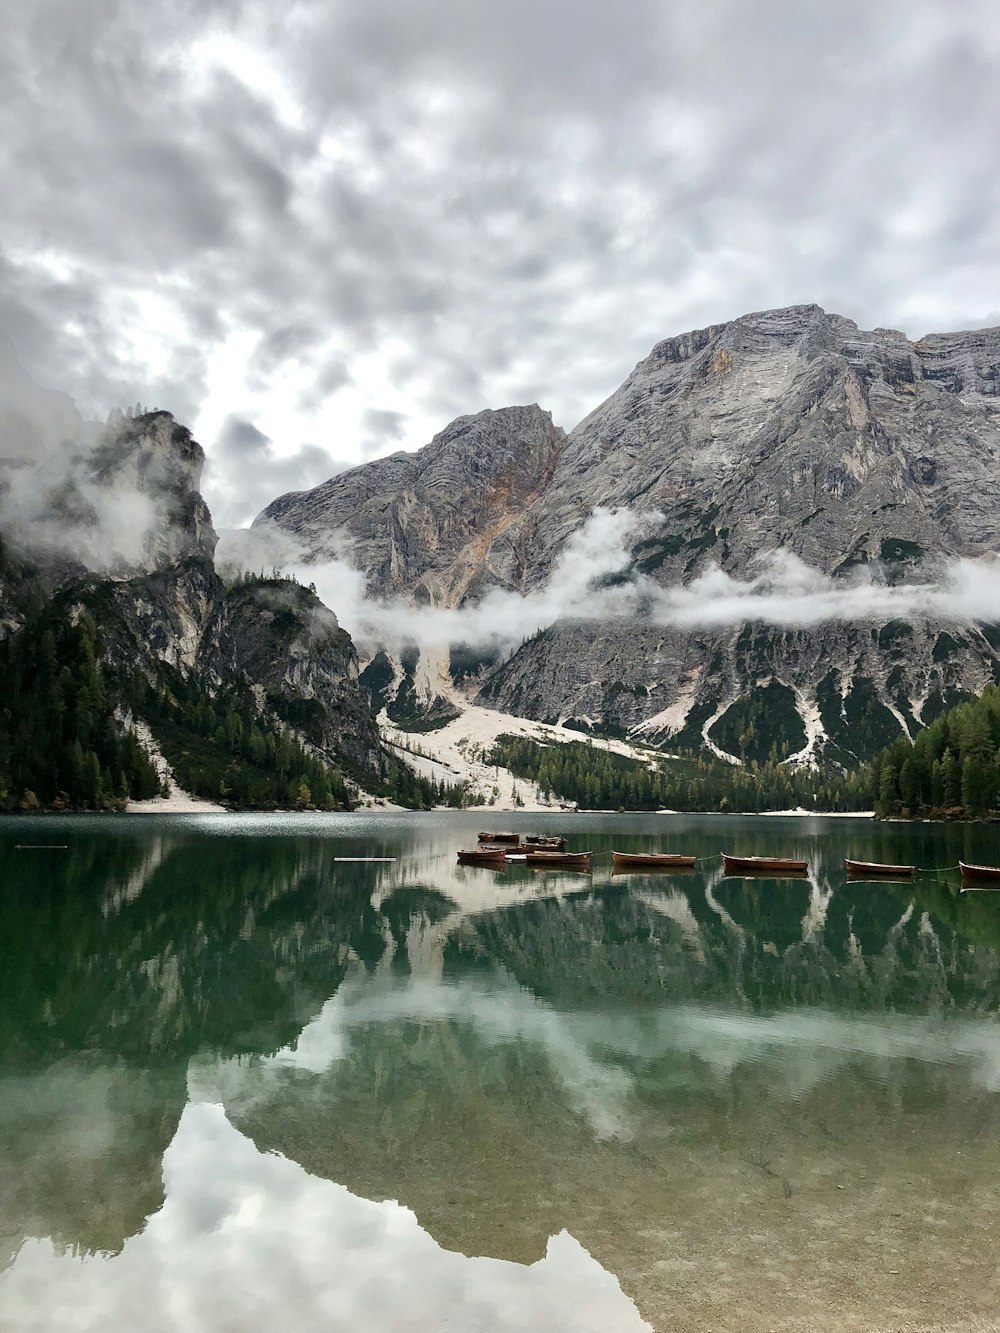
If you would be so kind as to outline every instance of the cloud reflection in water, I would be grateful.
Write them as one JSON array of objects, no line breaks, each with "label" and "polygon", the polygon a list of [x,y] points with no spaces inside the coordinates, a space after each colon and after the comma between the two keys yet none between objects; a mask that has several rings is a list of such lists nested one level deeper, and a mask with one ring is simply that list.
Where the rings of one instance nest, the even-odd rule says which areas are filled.
[{"label": "cloud reflection in water", "polygon": [[23,1333],[59,1328],[62,1333],[138,1329],[153,1333],[181,1328],[202,1330],[283,1328],[330,1333],[400,1333],[404,1330],[488,1330],[502,1333],[538,1329],[576,1333],[638,1333],[649,1328],[616,1282],[565,1230],[549,1240],[545,1257],[531,1266],[444,1251],[420,1225],[412,1211],[392,1201],[370,1202],[339,1185],[316,1178],[279,1154],[263,1154],[228,1122],[222,1107],[205,1103],[188,1105],[164,1158],[165,1204],[116,1256],[79,1257],[57,1250],[49,1240],[28,1240],[0,1284],[0,1328]]}]

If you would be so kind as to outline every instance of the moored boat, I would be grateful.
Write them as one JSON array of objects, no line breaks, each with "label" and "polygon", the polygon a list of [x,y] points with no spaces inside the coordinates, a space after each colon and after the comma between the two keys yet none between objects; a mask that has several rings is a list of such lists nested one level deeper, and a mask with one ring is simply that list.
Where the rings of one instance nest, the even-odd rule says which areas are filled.
[{"label": "moored boat", "polygon": [[513,832],[488,832],[480,831],[477,836],[480,843],[489,843],[518,844],[520,841],[520,834]]},{"label": "moored boat", "polygon": [[845,858],[845,866],[848,876],[859,877],[876,877],[911,878],[915,873],[915,866],[879,863],[871,863],[853,860]]},{"label": "moored boat", "polygon": [[530,850],[525,854],[525,861],[530,866],[573,868],[583,870],[590,870],[591,852],[571,853],[562,851]]},{"label": "moored boat", "polygon": [[968,880],[984,884],[990,884],[1000,889],[1000,867],[977,865],[966,863],[960,861],[959,866],[964,880]]},{"label": "moored boat", "polygon": [[550,842],[520,841],[516,843],[510,842],[486,842],[480,843],[480,850],[501,851],[508,859],[517,858],[523,858],[529,854],[539,851],[564,852],[565,848],[565,839],[554,839]]},{"label": "moored boat", "polygon": [[564,851],[566,844],[565,837],[553,835],[524,835],[523,844],[526,848],[534,848],[546,850]]},{"label": "moored boat", "polygon": [[613,869],[650,869],[654,870],[667,869],[694,868],[696,857],[675,854],[659,853],[625,853],[612,851]]},{"label": "moored boat", "polygon": [[457,851],[458,864],[487,866],[497,868],[503,868],[506,863],[503,849],[497,850],[477,848],[477,849],[464,849]]},{"label": "moored boat", "polygon": [[789,858],[753,856],[739,857],[722,854],[725,875],[742,875],[803,876],[807,870],[807,861]]}]

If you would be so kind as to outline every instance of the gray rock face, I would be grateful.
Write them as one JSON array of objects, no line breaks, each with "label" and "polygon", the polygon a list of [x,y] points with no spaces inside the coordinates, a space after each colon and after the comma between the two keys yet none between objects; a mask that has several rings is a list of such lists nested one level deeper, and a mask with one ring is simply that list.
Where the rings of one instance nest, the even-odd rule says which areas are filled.
[{"label": "gray rock face", "polygon": [[138,664],[149,668],[161,661],[214,687],[239,675],[253,685],[261,710],[292,727],[323,758],[357,773],[382,774],[384,762],[367,692],[358,684],[358,657],[350,637],[338,627],[334,616],[310,590],[282,579],[225,588],[210,561],[193,558],[137,578],[99,584],[108,609],[100,625],[104,655],[115,665],[132,669]]},{"label": "gray rock face", "polygon": [[118,515],[122,567],[150,572],[192,557],[212,560],[217,540],[208,508],[199,490],[205,457],[202,448],[168,412],[155,412],[136,418],[122,418],[97,441],[88,463],[95,488],[121,500]]},{"label": "gray rock face", "polygon": [[200,447],[167,411],[128,416],[116,411],[106,424],[83,421],[68,397],[38,388],[19,366],[9,341],[0,339],[0,523],[11,546],[27,552],[52,587],[87,570],[125,579],[195,555],[211,558],[216,540],[207,507],[198,490],[205,455]]},{"label": "gray rock face", "polygon": [[253,685],[262,710],[284,720],[330,762],[344,762],[355,771],[381,773],[384,763],[367,693],[359,686],[357,657],[351,640],[312,593],[286,581],[225,587],[214,569],[215,531],[199,486],[204,455],[200,445],[166,411],[127,417],[119,414],[105,427],[86,427],[67,398],[38,389],[11,358],[9,346],[0,350],[0,635],[16,634],[34,597],[63,591],[70,607],[77,589],[97,614],[101,648],[109,663],[126,671],[165,663],[213,688],[238,673]]},{"label": "gray rock face", "polygon": [[263,690],[268,706],[306,738],[317,750],[333,759],[347,759],[354,768],[370,772],[381,772],[383,761],[367,692],[358,685],[358,659],[351,637],[339,627],[333,614],[306,588],[280,580],[235,586],[226,593],[225,644],[231,647],[234,666]]},{"label": "gray rock face", "polygon": [[[346,548],[375,591],[457,605],[497,586],[529,593],[547,584],[567,543],[598,507],[626,508],[647,518],[622,577],[642,576],[664,588],[682,587],[714,565],[744,581],[768,552],[789,553],[846,588],[861,575],[892,585],[935,581],[948,557],[982,558],[1000,549],[1000,329],[929,336],[913,343],[894,330],[862,331],[851,321],[810,305],[755,314],[660,342],[617,391],[564,438],[534,417],[507,418],[504,473],[524,480],[513,487],[476,486],[483,438],[504,413],[461,419],[420,452],[355,469],[320,488],[275,502],[263,515],[295,535],[315,558]],[[738,624],[696,630],[657,627],[643,618],[561,623],[526,645],[488,679],[481,698],[495,706],[532,717],[585,719],[592,727],[658,738],[725,735],[723,712],[776,682],[787,690],[799,719],[786,743],[793,752],[805,733],[810,755],[825,743],[863,752],[891,728],[919,726],[945,702],[980,688],[998,673],[1000,605],[981,625],[958,626],[923,615],[899,629],[888,615],[833,620],[809,630]]]},{"label": "gray rock face", "polygon": [[[560,622],[521,647],[483,686],[479,700],[502,711],[666,746],[705,747],[734,758],[766,758],[772,747],[803,762],[825,759],[843,764],[867,757],[905,731],[911,735],[967,695],[978,693],[996,678],[1000,660],[1000,632],[985,626],[958,627],[925,619],[910,623],[836,623],[809,630],[780,628],[754,623],[708,631],[666,629],[637,622]],[[756,745],[742,738],[753,714]]]},{"label": "gray rock face", "polygon": [[712,561],[731,572],[743,572],[759,552],[783,548],[830,575],[862,562],[875,563],[900,540],[918,546],[914,556],[981,555],[1000,546],[996,516],[1000,485],[1000,329],[936,336],[912,344],[895,331],[862,332],[850,321],[808,306],[759,314],[659,343],[614,394],[571,433],[543,498],[507,534],[505,544],[531,587],[545,578],[567,537],[598,504],[663,513],[663,521],[645,558],[660,583],[679,583]]},{"label": "gray rock face", "polygon": [[346,472],[312,490],[283,496],[267,507],[254,523],[273,522],[300,541],[314,560],[345,555],[368,575],[369,591],[380,596],[404,594],[439,605],[452,605],[496,583],[519,587],[524,574],[505,542],[506,527],[533,504],[549,483],[566,436],[539,407],[531,406],[484,412],[456,420],[416,454],[400,453]]}]

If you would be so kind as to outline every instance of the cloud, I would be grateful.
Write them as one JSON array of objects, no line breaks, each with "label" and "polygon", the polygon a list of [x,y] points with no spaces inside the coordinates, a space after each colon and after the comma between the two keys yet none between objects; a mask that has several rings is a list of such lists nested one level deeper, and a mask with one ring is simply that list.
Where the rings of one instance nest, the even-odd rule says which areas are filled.
[{"label": "cloud", "polygon": [[788,551],[769,551],[758,560],[762,573],[745,581],[734,579],[715,565],[685,587],[668,589],[636,587],[639,604],[647,593],[650,618],[659,624],[695,627],[741,624],[753,620],[783,626],[806,627],[833,621],[879,621],[927,617],[954,622],[1000,622],[1000,561],[993,557],[982,560],[960,559],[945,561],[936,582],[891,586],[864,577],[844,583],[810,567]]},{"label": "cloud", "polygon": [[834,579],[784,549],[761,554],[752,575],[742,581],[713,565],[684,586],[664,587],[634,570],[631,551],[636,542],[662,522],[662,514],[597,508],[565,544],[546,587],[525,595],[497,589],[474,605],[455,609],[369,599],[364,574],[351,565],[348,551],[335,560],[308,564],[294,536],[271,524],[225,536],[216,559],[251,569],[279,567],[316,586],[321,599],[336,613],[339,622],[359,643],[397,648],[407,641],[430,647],[461,643],[477,647],[507,648],[561,619],[605,620],[634,618],[666,627],[686,629],[737,626],[754,620],[787,627],[807,627],[835,621],[856,622],[929,617],[948,622],[1000,622],[1000,558],[943,560],[936,578],[919,584],[890,585],[880,580],[878,567],[849,579]]},{"label": "cloud", "polygon": [[368,459],[384,451],[387,445],[402,439],[405,435],[406,417],[402,412],[376,409],[369,409],[364,412],[363,423],[366,432],[360,447],[363,458]]},{"label": "cloud", "polygon": [[162,447],[173,425],[166,414],[138,425],[117,412],[107,423],[85,422],[67,396],[39,388],[20,368],[11,342],[0,338],[0,524],[6,537],[35,556],[48,555],[97,572],[130,573],[176,555],[188,534],[174,523],[178,481],[197,484],[193,469],[185,479],[177,470],[182,465]]},{"label": "cloud", "polygon": [[292,491],[308,489],[328,479],[347,465],[332,458],[327,451],[315,445],[302,445],[293,453],[282,455],[275,450],[273,442],[250,421],[232,414],[226,418],[213,452],[208,459],[206,489],[212,494],[214,502],[213,517],[222,525],[247,523],[268,503],[279,495]]},{"label": "cloud", "polygon": [[586,414],[660,338],[756,309],[813,300],[869,325],[895,325],[915,334],[991,319],[990,293],[1000,289],[1000,212],[991,133],[1000,112],[1000,31],[988,0],[943,7],[928,0],[846,1],[834,11],[784,0],[713,0],[691,7],[636,0],[625,15],[596,0],[490,3],[434,0],[413,12],[391,0],[303,0],[290,11],[275,0],[155,0],[139,9],[108,0],[44,0],[10,8],[0,53],[3,217],[0,227],[0,317],[37,381],[65,386],[88,415],[137,398],[174,411],[215,457],[207,498],[218,509],[240,461],[221,446],[228,415],[254,424],[284,457],[312,444],[354,463],[389,437],[370,430],[370,412],[405,417],[404,447],[420,445],[454,416],[539,396],[566,427]]},{"label": "cloud", "polygon": [[[260,522],[249,528],[221,528],[214,561],[221,572],[246,571],[253,572],[268,571],[273,568],[289,569],[300,564],[303,554],[301,542],[274,523]],[[354,578],[363,580],[363,576],[352,571]]]},{"label": "cloud", "polygon": [[[370,1201],[311,1173],[278,1152],[260,1152],[251,1139],[232,1127],[221,1105],[188,1103],[163,1157],[164,1203],[116,1254],[80,1255],[41,1237],[25,1239],[4,1278],[4,1307],[13,1327],[65,1324],[68,1309],[77,1328],[142,1326],[154,1333],[167,1333],[177,1325],[176,1309],[198,1309],[207,1326],[323,1328],[363,1327],[382,1333],[408,1328],[487,1327],[501,1333],[541,1327],[556,1333],[649,1333],[650,1329],[616,1279],[564,1230],[548,1240],[545,1254],[531,1265],[446,1250],[423,1228],[412,1210],[393,1200]],[[149,1302],[150,1290],[168,1290],[171,1299]],[[65,1135],[79,1149],[79,1125]]]},{"label": "cloud", "polygon": [[[138,426],[123,418],[107,423],[81,423],[71,435],[35,433],[38,450],[30,456],[7,457],[0,471],[0,527],[15,546],[37,557],[52,556],[97,573],[131,575],[140,569],[152,569],[187,552],[191,538],[185,527],[176,524],[179,474],[177,460],[166,453],[164,441],[173,425],[167,414]],[[191,485],[195,479],[192,474],[183,480]]]}]

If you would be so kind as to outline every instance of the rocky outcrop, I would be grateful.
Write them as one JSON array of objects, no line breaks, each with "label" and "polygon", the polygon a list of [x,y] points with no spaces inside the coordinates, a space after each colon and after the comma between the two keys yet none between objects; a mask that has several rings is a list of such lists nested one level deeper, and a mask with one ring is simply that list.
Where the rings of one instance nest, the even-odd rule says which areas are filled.
[{"label": "rocky outcrop", "polygon": [[211,560],[216,540],[209,512],[199,490],[204,455],[200,445],[168,412],[113,413],[106,423],[83,422],[70,400],[37,387],[17,364],[9,343],[0,343],[0,522],[7,544],[27,557],[48,591],[88,571],[123,578],[155,571],[193,556]]},{"label": "rocky outcrop", "polygon": [[261,711],[291,727],[320,757],[360,778],[381,776],[385,763],[367,692],[358,683],[358,658],[350,637],[338,627],[335,617],[310,590],[286,579],[255,580],[226,588],[208,561],[192,558],[131,580],[92,580],[82,589],[82,601],[101,626],[100,643],[105,660],[120,673],[128,674],[138,665],[153,679],[158,665],[164,663],[215,688],[240,677],[252,685]]},{"label": "rocky outcrop", "polygon": [[267,507],[254,523],[274,523],[299,542],[313,560],[344,556],[367,574],[370,593],[381,596],[406,595],[438,605],[453,605],[498,583],[518,587],[523,575],[506,550],[506,528],[532,505],[549,484],[565,440],[564,432],[553,426],[550,414],[533,405],[485,412],[457,419],[417,454],[399,453],[341,474],[312,490],[283,496]]},{"label": "rocky outcrop", "polygon": [[303,736],[318,752],[364,773],[380,773],[383,763],[378,733],[369,704],[369,693],[358,685],[358,658],[351,637],[339,627],[335,617],[308,588],[281,579],[235,585],[226,595],[225,639],[235,667],[263,690],[268,707]]},{"label": "rocky outcrop", "polygon": [[121,567],[152,572],[191,558],[213,559],[217,539],[208,508],[199,490],[205,458],[203,449],[169,412],[159,411],[134,418],[120,417],[105,428],[89,457],[88,471],[95,487],[111,496],[120,497],[115,516],[119,529],[107,535],[109,545],[120,550]]},{"label": "rocky outcrop", "polygon": [[[468,485],[479,461],[478,418],[462,419],[417,455],[372,464],[269,507],[264,516],[296,536],[315,560],[345,549],[376,591],[458,605],[497,587],[531,593],[548,585],[568,544],[598,507],[629,510],[643,518],[616,578],[668,589],[685,586],[714,565],[739,580],[763,569],[760,558],[780,551],[848,590],[856,580],[899,585],[938,581],[948,558],[982,559],[1000,550],[1000,329],[930,336],[913,343],[896,330],[867,331],[811,305],[749,315],[659,343],[616,392],[546,455],[511,436],[526,483],[497,495]],[[778,682],[795,701],[790,752],[852,737],[861,753],[888,728],[914,727],[956,696],[977,690],[1000,671],[998,608],[979,625],[913,614],[898,633],[893,612],[848,614],[808,629],[723,624],[712,630],[653,624],[648,616],[561,623],[525,646],[486,683],[483,700],[533,718],[581,718],[598,730],[635,731],[654,740],[693,733],[709,744],[712,716]],[[455,475],[451,499],[421,506],[412,481],[431,466],[445,489],[444,458]],[[453,520],[456,507],[476,540],[456,541]],[[867,698],[860,728],[849,721],[861,697]],[[486,494],[492,505],[488,516],[475,508]],[[400,518],[419,510],[419,523]]]},{"label": "rocky outcrop", "polygon": [[57,598],[71,618],[86,610],[97,624],[99,649],[113,679],[125,680],[138,668],[153,682],[161,667],[170,667],[213,691],[237,677],[252,686],[262,714],[291,726],[319,756],[360,776],[381,777],[384,763],[367,693],[359,685],[355,646],[312,592],[287,580],[245,582],[227,589],[214,568],[216,533],[199,487],[204,457],[200,444],[166,412],[114,414],[106,425],[84,424],[67,399],[38,389],[13,361],[9,347],[0,347],[0,636],[15,635],[38,598]]}]

